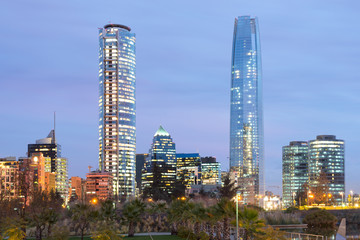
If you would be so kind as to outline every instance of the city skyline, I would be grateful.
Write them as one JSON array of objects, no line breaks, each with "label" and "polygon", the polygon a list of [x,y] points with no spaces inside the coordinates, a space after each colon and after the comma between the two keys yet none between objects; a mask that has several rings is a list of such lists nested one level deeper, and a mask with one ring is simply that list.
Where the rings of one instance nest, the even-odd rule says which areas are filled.
[{"label": "city skyline", "polygon": [[[356,173],[360,170],[357,164],[359,140],[357,134],[359,114],[355,109],[360,100],[357,94],[359,87],[356,61],[358,53],[359,34],[352,31],[359,19],[355,12],[357,2],[346,5],[325,1],[285,4],[275,1],[269,11],[267,3],[262,6],[255,3],[237,3],[231,1],[216,8],[214,3],[209,3],[209,8],[201,8],[205,2],[191,3],[193,8],[188,10],[184,4],[176,3],[177,12],[166,2],[159,11],[143,2],[123,4],[130,11],[119,16],[115,9],[98,10],[96,3],[90,1],[83,10],[81,4],[66,2],[53,4],[40,1],[30,4],[23,1],[25,10],[15,9],[16,3],[4,3],[1,28],[8,36],[0,41],[3,52],[1,71],[3,77],[1,100],[6,103],[2,115],[3,120],[0,156],[26,156],[26,145],[46,134],[52,126],[52,111],[58,111],[57,137],[62,144],[64,154],[69,160],[69,176],[84,176],[88,165],[97,166],[97,60],[97,29],[110,21],[131,26],[137,34],[138,74],[137,110],[138,114],[138,153],[146,153],[154,128],[163,123],[172,134],[180,152],[198,152],[203,156],[215,155],[227,171],[229,115],[228,111],[231,46],[233,21],[236,16],[249,14],[258,16],[261,25],[264,81],[265,165],[267,186],[281,186],[281,147],[293,139],[304,140],[310,139],[315,135],[332,134],[346,141],[346,189],[359,192]],[[64,19],[60,11],[70,8],[68,19]],[[195,116],[195,120],[185,121],[181,118],[186,113],[190,116]],[[158,15],[144,11],[148,7]],[[24,58],[20,63],[16,57],[20,55]],[[36,103],[41,103],[42,108],[35,108]],[[13,19],[11,13],[16,13],[17,18]],[[40,65],[43,74],[37,73]],[[39,12],[30,16],[28,12]],[[143,18],[151,19],[144,23]],[[217,34],[212,31],[215,25]],[[22,42],[25,35],[28,41]]]}]

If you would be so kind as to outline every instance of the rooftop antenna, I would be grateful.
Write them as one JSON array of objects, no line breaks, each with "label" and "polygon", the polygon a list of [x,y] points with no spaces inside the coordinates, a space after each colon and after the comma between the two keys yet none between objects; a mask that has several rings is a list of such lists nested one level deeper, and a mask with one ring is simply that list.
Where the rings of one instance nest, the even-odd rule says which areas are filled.
[{"label": "rooftop antenna", "polygon": [[54,111],[54,124],[53,135],[53,139],[52,140],[54,144],[56,143],[55,134],[56,120],[56,111]]}]

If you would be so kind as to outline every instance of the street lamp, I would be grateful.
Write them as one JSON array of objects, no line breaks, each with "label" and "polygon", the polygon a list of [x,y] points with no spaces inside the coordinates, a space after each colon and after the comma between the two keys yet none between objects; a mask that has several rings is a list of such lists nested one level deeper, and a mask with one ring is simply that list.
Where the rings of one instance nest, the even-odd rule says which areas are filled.
[{"label": "street lamp", "polygon": [[238,211],[238,207],[240,199],[241,201],[241,196],[238,192],[236,195],[236,240],[238,240],[239,234],[239,226]]},{"label": "street lamp", "polygon": [[344,193],[342,192],[340,192],[342,204],[343,207],[343,197]]}]

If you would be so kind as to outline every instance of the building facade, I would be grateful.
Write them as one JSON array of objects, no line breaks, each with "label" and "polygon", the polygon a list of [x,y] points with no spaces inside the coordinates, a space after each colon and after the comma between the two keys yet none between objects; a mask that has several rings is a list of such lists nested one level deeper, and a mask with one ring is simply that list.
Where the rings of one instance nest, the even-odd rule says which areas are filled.
[{"label": "building facade", "polygon": [[264,157],[263,130],[262,97],[261,54],[260,48],[259,27],[257,18],[252,18],[249,16],[241,16],[235,19],[232,54],[231,79],[231,95],[230,128],[230,170],[236,172],[236,181],[241,193],[244,204],[259,204],[255,199],[261,195],[264,195]]},{"label": "building facade", "polygon": [[199,153],[177,153],[176,156],[176,162],[177,180],[183,182],[187,189],[188,190],[190,189],[192,185],[196,185],[201,184],[201,158]]},{"label": "building facade", "polygon": [[69,188],[68,201],[72,201],[77,200],[83,201],[85,196],[85,194],[86,188],[85,190],[86,181],[80,177],[73,176],[75,177],[71,177],[69,181]]},{"label": "building facade", "polygon": [[201,181],[202,185],[221,185],[221,166],[220,162],[217,162],[215,157],[202,157],[201,160]]},{"label": "building facade", "polygon": [[47,158],[47,157],[51,159],[50,165],[50,169],[47,170],[51,172],[56,172],[56,159],[61,156],[61,145],[57,143],[55,136],[55,130],[51,130],[47,137],[42,139],[36,140],[36,144],[28,144],[28,157],[30,157],[35,153],[39,153],[39,152],[43,154],[43,157]]},{"label": "building facade", "polygon": [[103,201],[108,199],[112,199],[114,191],[113,190],[113,178],[114,178],[112,173],[94,171],[90,173],[87,173],[86,178],[86,201],[90,201],[95,198],[95,199]]},{"label": "building facade", "polygon": [[136,68],[135,55],[135,35],[128,26],[117,24],[108,24],[99,30],[99,136],[99,167],[101,171],[110,172],[113,176],[113,186],[114,194],[121,198],[127,198],[135,195],[135,163],[136,141],[135,95],[135,72]]},{"label": "building facade", "polygon": [[303,141],[292,141],[289,145],[282,148],[282,177],[283,195],[282,193],[283,201],[283,207],[289,207],[295,204],[295,198],[297,194],[301,191],[303,186],[308,182],[308,143]]},{"label": "building facade", "polygon": [[[154,172],[159,171],[160,176],[160,180],[159,187],[162,191],[168,194],[172,193],[176,180],[176,151],[175,144],[172,139],[169,133],[161,126],[160,126],[156,133],[155,133],[151,147],[149,151],[149,155],[146,161],[144,170],[142,176],[142,190],[148,187],[151,188],[153,185],[154,177],[156,173]],[[158,170],[153,170],[156,168]]]},{"label": "building facade", "polygon": [[336,136],[332,135],[318,135],[315,140],[309,141],[309,161],[308,165],[309,183],[310,187],[317,185],[321,174],[325,174],[327,179],[329,191],[330,195],[332,199],[329,199],[336,205],[342,205],[342,197],[345,193],[345,144],[343,140],[336,139]]},{"label": "building facade", "polygon": [[9,200],[14,199],[18,197],[18,177],[19,167],[18,162],[17,162],[15,157],[8,157],[4,158],[0,158],[0,197],[3,199]]},{"label": "building facade", "polygon": [[137,193],[139,194],[141,193],[142,177],[142,171],[144,170],[146,159],[149,155],[150,154],[136,154],[136,185]]}]

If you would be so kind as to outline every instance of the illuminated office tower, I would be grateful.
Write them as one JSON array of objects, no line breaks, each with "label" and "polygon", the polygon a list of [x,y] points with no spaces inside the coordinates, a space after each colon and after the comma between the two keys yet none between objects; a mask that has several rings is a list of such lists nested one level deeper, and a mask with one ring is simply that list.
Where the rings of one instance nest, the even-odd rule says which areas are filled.
[{"label": "illuminated office tower", "polygon": [[48,157],[51,159],[50,166],[51,168],[47,170],[51,172],[56,172],[56,163],[55,159],[62,156],[61,155],[61,145],[57,143],[55,136],[55,130],[51,130],[47,137],[42,139],[36,140],[36,144],[28,144],[28,157],[31,157],[32,154],[35,153],[41,152],[45,158]]},{"label": "illuminated office tower", "polygon": [[345,193],[345,165],[344,144],[343,140],[336,139],[336,136],[332,135],[319,135],[316,139],[309,141],[309,167],[308,165],[309,183],[310,187],[316,186],[321,173],[325,173],[328,182],[329,192],[333,202],[337,205],[342,205],[342,197]]},{"label": "illuminated office tower", "polygon": [[221,166],[220,162],[217,162],[215,157],[202,157],[201,160],[201,167],[202,181],[202,185],[214,185],[221,184]]},{"label": "illuminated office tower", "polygon": [[187,187],[185,188],[190,189],[192,185],[196,185],[201,183],[201,159],[199,153],[177,153],[176,156],[176,164],[177,178],[179,181],[183,181],[183,184]]},{"label": "illuminated office tower", "polygon": [[262,90],[261,61],[260,42],[258,20],[249,16],[239,16],[235,21],[232,52],[231,87],[230,137],[230,169],[236,177],[237,184],[240,186],[240,191],[244,204],[259,204],[258,199],[264,195],[264,181],[263,130],[262,107]]},{"label": "illuminated office tower", "polygon": [[176,153],[175,144],[169,134],[161,125],[154,136],[152,145],[149,151],[149,155],[146,160],[145,166],[142,177],[142,190],[144,191],[145,188],[152,188],[156,171],[161,175],[160,179],[156,179],[157,181],[159,180],[159,189],[167,194],[171,194],[173,190],[176,179]]},{"label": "illuminated office tower", "polygon": [[136,68],[135,57],[135,35],[128,26],[117,24],[108,24],[99,30],[99,131],[99,167],[101,171],[110,172],[113,176],[113,190],[115,196],[122,199],[134,196],[135,192],[135,163],[136,141],[135,96],[135,72]]},{"label": "illuminated office tower", "polygon": [[[44,171],[46,172],[55,174],[55,190],[60,193],[61,197],[65,200],[67,200],[68,188],[68,162],[67,158],[61,157],[61,145],[57,143],[55,136],[55,130],[51,130],[47,137],[42,139],[36,140],[36,144],[28,144],[28,157],[37,156],[41,153],[41,159],[44,158]],[[48,178],[51,183],[53,178],[52,174],[47,174]],[[50,186],[46,188],[53,188],[50,183]],[[45,190],[45,188],[42,189]]]},{"label": "illuminated office tower", "polygon": [[289,145],[282,148],[282,176],[283,206],[287,207],[295,205],[295,200],[296,196],[299,192],[303,190],[302,187],[304,184],[308,182],[308,143],[303,141],[292,141]]}]

